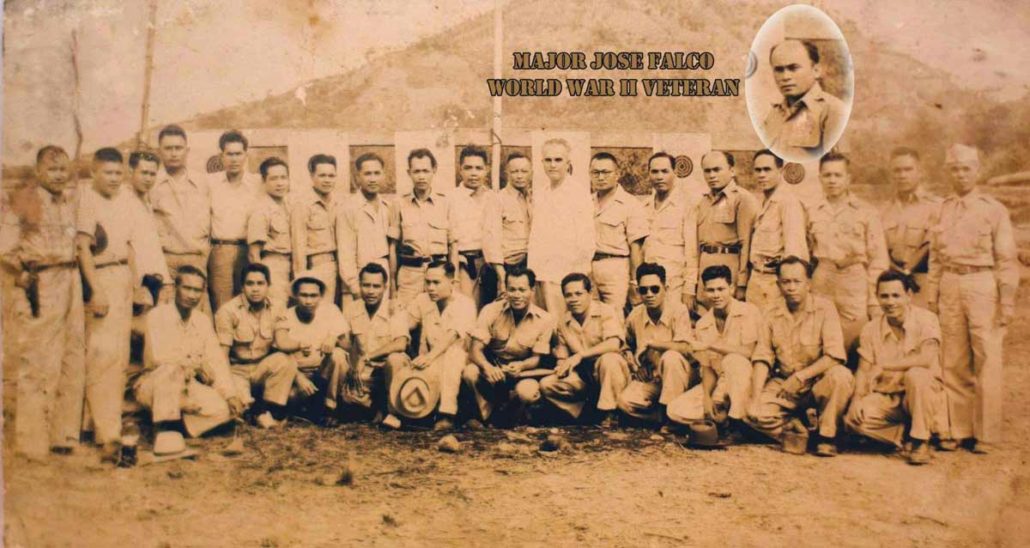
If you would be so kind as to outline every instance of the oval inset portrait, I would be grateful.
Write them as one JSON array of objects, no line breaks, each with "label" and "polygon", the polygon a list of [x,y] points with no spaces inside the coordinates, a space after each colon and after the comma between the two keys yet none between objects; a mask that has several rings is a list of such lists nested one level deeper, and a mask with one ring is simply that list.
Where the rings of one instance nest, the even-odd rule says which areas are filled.
[{"label": "oval inset portrait", "polygon": [[753,126],[764,145],[785,160],[799,162],[815,160],[833,148],[843,133],[850,115],[854,91],[854,71],[847,43],[838,26],[822,11],[812,6],[794,5],[779,10],[765,22],[754,39],[749,57],[757,60],[757,67],[750,68],[745,76],[745,95]]}]

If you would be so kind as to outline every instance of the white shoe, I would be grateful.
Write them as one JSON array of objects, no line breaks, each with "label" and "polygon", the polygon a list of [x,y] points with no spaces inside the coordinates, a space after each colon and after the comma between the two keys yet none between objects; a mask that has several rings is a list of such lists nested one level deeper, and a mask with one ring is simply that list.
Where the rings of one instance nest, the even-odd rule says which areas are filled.
[{"label": "white shoe", "polygon": [[266,411],[256,417],[256,422],[259,427],[263,429],[271,429],[276,428],[282,425],[282,421],[277,420],[272,416],[270,412]]},{"label": "white shoe", "polygon": [[186,449],[185,441],[181,433],[177,431],[161,431],[156,434],[153,451],[155,455],[162,456],[171,455],[184,452]]},{"label": "white shoe", "polygon": [[401,422],[399,418],[392,414],[389,414],[381,423],[383,427],[393,430],[398,430],[401,426]]}]

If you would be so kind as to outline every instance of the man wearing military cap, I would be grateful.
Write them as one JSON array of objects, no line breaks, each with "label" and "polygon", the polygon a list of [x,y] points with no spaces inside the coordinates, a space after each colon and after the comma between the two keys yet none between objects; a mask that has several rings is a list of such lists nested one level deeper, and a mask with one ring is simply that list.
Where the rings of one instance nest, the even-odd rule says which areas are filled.
[{"label": "man wearing military cap", "polygon": [[[939,311],[942,334],[943,374],[948,403],[951,434],[968,449],[980,453],[986,452],[989,444],[1000,441],[1002,404],[1002,345],[1005,329],[1015,314],[1015,297],[1020,275],[1013,231],[1007,208],[995,199],[980,192],[976,187],[981,177],[979,154],[976,148],[958,144],[948,149],[945,160],[947,171],[955,193],[946,199],[942,206],[939,223],[932,228],[929,271],[926,292],[931,310]],[[953,449],[957,443],[953,440],[942,440],[942,449]]]}]

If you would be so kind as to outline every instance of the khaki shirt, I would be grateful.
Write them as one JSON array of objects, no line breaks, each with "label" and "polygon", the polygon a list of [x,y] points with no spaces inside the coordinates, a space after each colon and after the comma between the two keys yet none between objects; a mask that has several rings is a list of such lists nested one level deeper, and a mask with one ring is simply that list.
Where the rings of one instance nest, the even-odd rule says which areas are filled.
[{"label": "khaki shirt", "polygon": [[940,214],[941,200],[933,196],[917,190],[908,201],[902,202],[897,196],[889,202],[880,210],[890,261],[899,268],[905,268],[911,271],[924,273],[928,271],[928,261],[921,264],[910,264],[921,248],[929,245],[931,228],[937,224]]},{"label": "khaki shirt", "polygon": [[331,194],[324,199],[313,192],[312,195],[299,199],[291,212],[291,233],[293,250],[293,266],[295,272],[302,272],[308,268],[306,260],[308,256],[336,251],[336,205],[332,200]]},{"label": "khaki shirt", "polygon": [[167,276],[167,267],[156,232],[148,232],[146,228],[152,228],[152,222],[148,224],[138,205],[139,201],[130,188],[121,188],[112,198],[106,198],[88,185],[80,190],[77,214],[77,231],[88,236],[93,240],[95,265],[99,266],[128,260],[141,278],[145,274],[160,274],[165,282],[170,282]]},{"label": "khaki shirt", "polygon": [[162,252],[158,231],[151,204],[147,195],[140,196],[129,188],[122,191],[129,196],[130,209],[138,225],[139,236],[149,242],[142,243],[139,249],[134,249],[134,261],[129,261],[132,267],[135,286],[139,286],[144,275],[151,274],[160,275],[165,284],[173,283],[168,270],[167,262]]},{"label": "khaki shirt", "polygon": [[943,271],[953,267],[988,267],[993,269],[999,289],[1000,304],[1004,307],[1015,306],[1015,296],[1020,277],[1020,273],[1013,230],[1008,211],[1005,206],[993,198],[975,189],[964,197],[952,196],[946,199],[942,206],[939,223],[931,229],[931,249],[928,282],[928,294],[931,303],[935,301]]},{"label": "khaki shirt", "polygon": [[594,300],[590,305],[582,324],[578,322],[570,311],[566,311],[557,329],[558,335],[558,343],[556,347],[556,355],[569,356],[597,345],[610,338],[617,338],[621,345],[625,340],[625,332],[620,314],[610,305]]},{"label": "khaki shirt", "polygon": [[484,257],[487,263],[515,265],[526,259],[531,225],[531,198],[509,185],[498,192],[490,210],[484,213],[485,219],[485,231],[483,241]]},{"label": "khaki shirt", "polygon": [[803,369],[825,355],[842,362],[846,361],[842,331],[838,314],[832,302],[822,297],[810,294],[802,310],[796,315],[792,314],[782,298],[764,311],[764,322],[752,358],[753,362],[763,362],[769,365],[773,376],[783,378]]},{"label": "khaki shirt", "polygon": [[238,183],[230,183],[224,171],[215,176],[209,185],[211,196],[211,238],[222,240],[242,240],[247,238],[247,224],[249,216],[260,199],[265,196],[260,178],[252,174],[244,173]]},{"label": "khaki shirt", "polygon": [[352,342],[352,355],[362,357],[400,337],[407,335],[406,325],[393,319],[400,314],[392,301],[384,298],[374,315],[370,317],[363,302],[359,302],[352,306],[345,307],[344,315],[350,327]]},{"label": "khaki shirt", "polygon": [[865,202],[856,197],[849,195],[835,206],[824,200],[816,205],[810,210],[809,233],[812,240],[811,250],[812,256],[820,260],[838,263],[857,262],[865,265],[867,273],[868,303],[876,303],[876,281],[879,275],[889,267],[885,240],[879,217],[876,211]]},{"label": "khaki shirt", "polygon": [[452,211],[452,227],[458,250],[463,251],[483,250],[486,244],[483,240],[486,234],[485,217],[486,212],[494,208],[493,203],[496,199],[496,192],[485,186],[481,186],[473,192],[462,186],[454,189],[450,195]]},{"label": "khaki shirt", "polygon": [[631,244],[647,237],[650,231],[650,221],[645,210],[639,200],[624,190],[619,184],[602,204],[597,195],[593,195],[594,207],[595,245],[596,252],[629,257]]},{"label": "khaki shirt", "polygon": [[553,316],[531,303],[520,323],[516,323],[507,299],[487,304],[480,313],[475,327],[470,333],[470,337],[483,343],[498,363],[504,363],[526,359],[535,354],[540,355],[549,354],[555,326]]},{"label": "khaki shirt", "polygon": [[828,147],[835,143],[842,132],[847,120],[847,106],[838,98],[824,91],[817,81],[794,105],[788,105],[786,99],[773,105],[763,124],[764,141],[768,147],[782,157],[799,156],[807,156],[814,159],[825,153]]},{"label": "khaki shirt", "polygon": [[299,351],[292,352],[298,366],[308,368],[320,365],[324,357],[320,349],[321,345],[329,339],[336,340],[350,332],[349,326],[342,312],[331,302],[324,302],[316,310],[313,318],[307,323],[300,320],[296,313],[296,307],[291,307],[277,317],[275,324],[274,331],[286,330],[290,339],[304,345],[311,345],[313,349],[309,356],[305,356]]},{"label": "khaki shirt", "polygon": [[[719,343],[734,346],[742,346],[747,347],[756,344],[763,328],[763,318],[760,310],[753,304],[732,299],[728,307],[723,330],[719,331],[715,315],[714,308],[708,310],[698,321],[695,327],[697,341],[708,344],[714,344]],[[712,368],[718,372],[721,368],[721,360],[718,353],[707,351],[696,357],[702,366]]]},{"label": "khaki shirt", "polygon": [[77,201],[74,193],[67,190],[56,196],[39,186],[15,191],[9,200],[5,200],[0,229],[0,254],[16,269],[20,269],[23,262],[35,262],[41,265],[61,263],[74,263],[76,256],[76,215]]},{"label": "khaki shirt", "polygon": [[646,308],[643,304],[635,306],[626,319],[626,333],[625,344],[639,363],[642,355],[651,342],[665,342],[669,341],[686,342],[691,339],[693,332],[690,320],[689,311],[680,303],[667,299],[663,307],[662,312],[657,323],[652,320]]},{"label": "khaki shirt", "polygon": [[211,211],[211,197],[208,181],[204,178],[196,178],[187,173],[181,179],[176,180],[162,170],[150,194],[159,235],[164,251],[170,253],[206,253],[210,247]]},{"label": "khaki shirt", "polygon": [[277,320],[283,315],[283,311],[276,308],[266,299],[265,306],[258,312],[253,311],[245,295],[240,294],[233,298],[222,306],[215,315],[215,328],[220,344],[224,347],[230,348],[230,361],[234,362],[238,361],[249,362],[260,360],[270,353],[274,342],[274,331]]},{"label": "khaki shirt", "polygon": [[806,236],[806,219],[804,210],[798,198],[781,183],[763,203],[755,221],[750,254],[750,260],[753,266],[760,270],[768,270],[769,264],[790,256],[794,256],[809,261],[809,253]]},{"label": "khaki shirt", "polygon": [[[861,358],[869,362],[874,368],[919,354],[922,347],[931,341],[938,345],[938,353],[929,371],[937,378],[941,379],[941,368],[939,358],[939,347],[941,340],[941,331],[937,316],[928,310],[912,305],[907,312],[902,328],[903,333],[900,340],[889,324],[885,315],[866,323],[861,332],[858,352]],[[886,394],[904,392],[904,371],[882,371],[872,390]]]},{"label": "khaki shirt", "polygon": [[[696,267],[697,263],[697,201],[692,199],[682,190],[673,190],[661,204],[657,204],[657,197],[654,192],[646,198],[643,207],[648,213],[650,221],[650,231],[643,248],[645,261],[659,263],[677,263],[683,265],[683,279],[692,281],[697,279]],[[692,295],[696,289],[692,283],[687,283],[682,290]]]},{"label": "khaki shirt", "polygon": [[174,303],[167,303],[156,306],[147,313],[144,350],[144,367],[149,371],[165,365],[181,366],[186,370],[187,378],[191,377],[199,370],[203,370],[213,381],[213,388],[224,398],[237,397],[247,399],[236,393],[236,389],[231,377],[228,362],[213,328],[209,317],[195,308],[187,321],[183,321],[178,309]]},{"label": "khaki shirt", "polygon": [[427,257],[433,255],[447,255],[448,245],[456,242],[452,218],[451,203],[444,195],[431,191],[424,200],[418,200],[413,192],[404,195],[398,202],[401,247],[398,251],[399,255],[408,256]]},{"label": "khaki shirt", "polygon": [[263,243],[262,251],[283,254],[290,254],[292,250],[290,212],[284,197],[281,203],[266,194],[258,200],[248,221],[247,238],[248,244]]},{"label": "khaki shirt", "polygon": [[427,294],[421,293],[407,306],[406,313],[397,314],[403,330],[403,336],[410,338],[410,332],[421,325],[420,354],[424,354],[447,340],[451,332],[457,333],[461,339],[457,344],[466,346],[468,333],[476,326],[476,306],[470,298],[455,291],[451,296],[448,303],[441,313],[437,303],[432,301]]},{"label": "khaki shirt", "polygon": [[358,288],[358,272],[366,265],[389,255],[389,240],[397,240],[400,235],[399,221],[396,207],[379,195],[369,202],[360,192],[347,199],[338,209],[337,226],[337,245],[339,260],[339,270],[341,278],[352,290]]},{"label": "khaki shirt", "polygon": [[[710,192],[704,194],[697,206],[697,238],[699,246],[709,245],[726,246],[740,245],[740,267],[738,272],[734,273],[738,286],[746,286],[748,277],[746,258],[750,257],[750,251],[752,228],[759,209],[757,199],[748,191],[740,187],[735,181],[731,181],[728,185],[714,195]],[[697,286],[698,280],[687,280],[687,285]]]}]

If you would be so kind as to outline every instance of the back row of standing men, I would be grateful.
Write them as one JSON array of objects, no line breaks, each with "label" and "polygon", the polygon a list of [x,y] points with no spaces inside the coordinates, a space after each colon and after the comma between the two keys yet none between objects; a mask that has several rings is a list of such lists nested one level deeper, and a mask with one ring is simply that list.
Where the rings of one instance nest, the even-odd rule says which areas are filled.
[{"label": "back row of standing men", "polygon": [[[461,293],[474,300],[473,312],[508,291],[507,274],[532,269],[537,302],[561,325],[568,313],[567,275],[590,274],[585,287],[621,315],[644,296],[635,274],[643,263],[661,265],[669,296],[696,314],[710,307],[699,279],[709,266],[726,266],[735,298],[768,309],[783,300],[776,270],[788,256],[813,263],[812,291],[829,299],[839,313],[845,347],[852,348],[867,321],[881,315],[876,299],[877,281],[885,270],[895,270],[922,281],[917,301],[940,313],[951,436],[996,442],[1000,425],[1001,337],[1012,317],[1018,276],[1012,230],[1005,207],[974,189],[980,177],[978,151],[958,144],[947,151],[946,164],[956,194],[943,202],[921,192],[920,157],[913,149],[896,149],[889,162],[897,194],[880,213],[850,193],[850,160],[834,152],[821,158],[819,174],[825,198],[806,208],[782,183],[782,161],[766,150],[754,154],[753,170],[762,199],[736,184],[733,155],[715,150],[701,158],[708,193],[695,197],[676,187],[673,157],[659,151],[647,162],[653,193],[642,202],[618,185],[620,166],[612,154],[595,153],[588,168],[593,199],[572,183],[569,143],[556,138],[543,144],[541,162],[549,184],[531,192],[532,161],[516,152],[505,159],[508,185],[499,191],[488,189],[489,157],[483,149],[468,146],[459,156],[462,186],[445,195],[432,190],[438,161],[428,149],[412,150],[406,161],[414,190],[394,201],[383,198],[384,161],[372,153],[354,161],[359,192],[340,203],[333,199],[338,167],[332,155],[316,154],[308,162],[312,193],[289,199],[290,166],[275,157],[261,163],[259,182],[246,172],[249,143],[238,131],[225,132],[219,142],[224,170],[212,179],[187,172],[188,137],[180,127],[168,126],[159,133],[158,154],[134,152],[128,161],[132,191],[125,192],[123,157],[114,149],[100,149],[93,159],[93,184],[77,198],[65,189],[70,178],[68,156],[58,147],[44,147],[37,156],[37,187],[24,188],[9,201],[0,236],[0,255],[22,289],[15,304],[20,357],[17,431],[20,446],[27,454],[68,447],[79,437],[84,369],[86,402],[100,445],[118,440],[133,301],[150,304],[180,300],[182,273],[202,273],[219,329],[224,358],[235,365],[258,365],[256,344],[311,351],[312,345],[277,336],[288,315],[246,317],[246,295],[240,296],[252,262],[264,264],[269,305],[285,311],[291,294],[299,306],[306,281],[313,281],[326,302],[340,298],[349,323],[375,324],[376,312],[359,305],[364,296],[359,272],[379,264],[393,306],[423,330],[423,351],[449,337],[416,320],[429,318],[438,328],[449,312],[430,305],[440,299],[422,296],[435,281],[426,279],[430,264],[447,264]],[[149,360],[164,350],[186,361],[200,362],[205,348],[190,348],[190,329],[167,345],[148,344]],[[214,377],[213,385],[234,412],[245,405],[250,393],[234,397],[232,382]],[[311,322],[300,305],[292,321],[297,332]],[[252,366],[251,380],[264,382],[276,372]],[[79,271],[90,295],[78,294]],[[201,310],[209,309],[207,298],[195,298]],[[173,313],[158,331],[171,331]],[[333,343],[320,352],[332,356]]]}]

